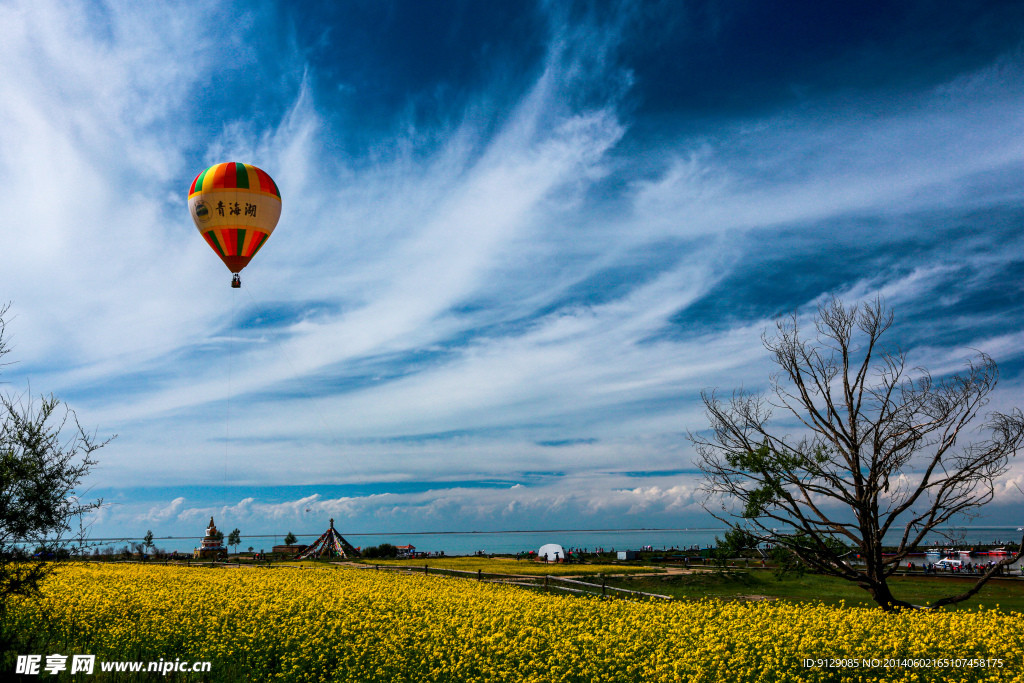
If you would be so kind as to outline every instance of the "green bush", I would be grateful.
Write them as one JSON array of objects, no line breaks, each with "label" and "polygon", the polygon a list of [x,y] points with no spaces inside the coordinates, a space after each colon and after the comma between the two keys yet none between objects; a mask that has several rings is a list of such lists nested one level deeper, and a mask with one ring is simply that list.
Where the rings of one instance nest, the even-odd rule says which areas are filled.
[{"label": "green bush", "polygon": [[388,543],[384,543],[378,546],[372,546],[367,548],[361,553],[364,558],[394,558],[398,556],[398,548]]}]

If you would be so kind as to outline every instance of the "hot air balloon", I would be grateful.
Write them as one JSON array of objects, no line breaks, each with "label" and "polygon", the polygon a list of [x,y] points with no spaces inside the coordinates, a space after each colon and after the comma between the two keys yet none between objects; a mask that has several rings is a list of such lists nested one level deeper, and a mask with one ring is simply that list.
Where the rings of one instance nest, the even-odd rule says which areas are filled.
[{"label": "hot air balloon", "polygon": [[190,187],[188,198],[189,209],[198,230],[233,274],[231,286],[237,288],[241,286],[239,273],[259,250],[273,232],[281,214],[281,197],[277,185],[267,173],[252,165],[234,162],[224,162],[210,167],[197,176]]}]

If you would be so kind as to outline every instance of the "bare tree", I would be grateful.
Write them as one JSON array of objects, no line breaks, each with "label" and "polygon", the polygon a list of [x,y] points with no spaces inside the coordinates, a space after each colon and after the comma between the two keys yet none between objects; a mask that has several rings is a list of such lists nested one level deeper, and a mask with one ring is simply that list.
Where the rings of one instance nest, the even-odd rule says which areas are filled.
[{"label": "bare tree", "polygon": [[[892,324],[893,314],[880,299],[848,307],[834,297],[818,307],[811,339],[801,334],[796,313],[777,320],[775,334],[761,337],[779,369],[772,377],[769,395],[737,391],[725,402],[711,392],[701,392],[711,430],[691,435],[705,479],[706,507],[726,524],[752,532],[758,539],[787,549],[813,569],[857,583],[886,611],[915,607],[894,597],[886,581],[935,528],[972,517],[993,498],[995,481],[1008,470],[1009,459],[1024,445],[1024,416],[1019,410],[981,415],[999,375],[994,360],[979,352],[959,374],[935,379],[923,368],[908,368],[905,353],[882,345],[879,340]],[[933,609],[971,598],[994,575],[1024,555],[1023,547],[983,573],[969,589],[933,602]],[[799,422],[797,437],[768,427],[774,409],[782,409]],[[863,567],[850,564],[851,546],[864,559]],[[883,554],[883,541],[888,535],[895,546],[893,554]]]}]

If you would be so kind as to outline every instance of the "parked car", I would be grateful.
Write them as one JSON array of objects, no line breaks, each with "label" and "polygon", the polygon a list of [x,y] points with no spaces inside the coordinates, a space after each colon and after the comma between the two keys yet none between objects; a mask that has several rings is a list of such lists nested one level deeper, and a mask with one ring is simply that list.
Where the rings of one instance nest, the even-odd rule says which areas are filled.
[{"label": "parked car", "polygon": [[938,570],[952,571],[958,571],[962,569],[963,561],[952,559],[944,559],[939,561],[935,565]]}]

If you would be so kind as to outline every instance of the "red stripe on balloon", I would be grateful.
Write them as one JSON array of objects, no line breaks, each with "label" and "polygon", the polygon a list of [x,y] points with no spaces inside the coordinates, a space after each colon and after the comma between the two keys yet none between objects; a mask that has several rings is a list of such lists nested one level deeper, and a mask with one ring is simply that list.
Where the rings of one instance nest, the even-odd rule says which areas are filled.
[{"label": "red stripe on balloon", "polygon": [[237,255],[233,249],[234,245],[231,234],[233,231],[229,229],[221,229],[218,231],[221,238],[221,242],[225,248],[224,252],[226,256],[233,256]]},{"label": "red stripe on balloon", "polygon": [[272,192],[269,176],[263,171],[257,167],[253,167],[256,172],[259,182],[259,187],[261,191],[268,192]]},{"label": "red stripe on balloon", "polygon": [[237,167],[235,162],[228,162],[226,165],[227,167],[224,178],[224,188],[237,188],[237,182],[236,171]]}]

